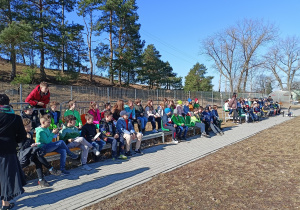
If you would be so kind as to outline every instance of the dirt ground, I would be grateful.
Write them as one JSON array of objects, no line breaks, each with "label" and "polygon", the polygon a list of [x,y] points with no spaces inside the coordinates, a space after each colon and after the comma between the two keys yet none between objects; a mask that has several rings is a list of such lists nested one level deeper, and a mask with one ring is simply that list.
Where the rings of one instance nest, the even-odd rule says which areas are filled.
[{"label": "dirt ground", "polygon": [[170,172],[165,174],[160,174],[148,182],[132,188],[112,197],[91,206],[85,209],[205,209],[300,209],[300,134],[298,129],[300,126],[300,116],[283,124],[278,125],[262,132],[248,139],[233,145],[227,147],[213,154]]}]

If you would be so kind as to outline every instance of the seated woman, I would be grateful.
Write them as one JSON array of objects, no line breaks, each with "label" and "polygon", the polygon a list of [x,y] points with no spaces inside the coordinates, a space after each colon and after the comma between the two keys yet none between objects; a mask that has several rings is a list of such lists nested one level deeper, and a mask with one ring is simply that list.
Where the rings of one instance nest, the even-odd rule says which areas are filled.
[{"label": "seated woman", "polygon": [[92,115],[94,118],[93,124],[95,124],[97,128],[98,130],[99,128],[99,124],[101,120],[100,112],[98,108],[98,106],[96,102],[90,102],[90,105],[88,113]]},{"label": "seated woman", "polygon": [[[161,129],[161,117],[156,112],[156,111],[153,106],[153,102],[152,100],[148,100],[147,105],[145,108],[145,117],[147,117],[149,122],[151,122],[153,131],[155,133],[163,131]],[[156,129],[156,121],[158,124],[158,132]]]}]

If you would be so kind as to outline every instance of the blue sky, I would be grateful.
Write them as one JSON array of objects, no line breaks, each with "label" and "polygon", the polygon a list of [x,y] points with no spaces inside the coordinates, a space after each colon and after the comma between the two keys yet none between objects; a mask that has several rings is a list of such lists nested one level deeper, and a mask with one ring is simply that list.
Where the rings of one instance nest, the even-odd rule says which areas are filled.
[{"label": "blue sky", "polygon": [[[146,45],[153,43],[162,56],[161,59],[170,63],[176,73],[184,78],[196,62],[203,63],[208,69],[208,75],[215,76],[213,81],[215,91],[218,87],[218,74],[215,70],[211,68],[212,63],[204,55],[200,55],[200,51],[201,41],[207,37],[227,27],[235,24],[236,22],[245,18],[252,19],[263,19],[264,21],[274,23],[280,29],[280,37],[298,35],[300,31],[299,23],[300,19],[300,0],[294,0],[285,1],[279,0],[218,0],[189,0],[185,1],[173,0],[137,0],[138,10],[141,26],[141,38],[146,41]],[[78,18],[73,15],[69,19],[76,19],[75,21],[83,24],[82,18]]]}]

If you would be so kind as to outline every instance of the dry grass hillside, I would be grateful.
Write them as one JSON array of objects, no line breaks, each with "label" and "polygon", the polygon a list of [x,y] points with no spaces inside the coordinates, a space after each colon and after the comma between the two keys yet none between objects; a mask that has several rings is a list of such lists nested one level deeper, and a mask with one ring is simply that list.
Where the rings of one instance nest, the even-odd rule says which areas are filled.
[{"label": "dry grass hillside", "polygon": [[[94,75],[94,81],[93,83],[89,82],[89,75],[83,73],[79,73],[78,77],[74,78],[69,80],[67,84],[69,85],[78,86],[113,86],[109,84],[109,79],[104,77]],[[11,63],[9,63],[9,61],[4,59],[0,57],[0,82],[11,82],[10,78],[11,68]],[[47,79],[48,82],[52,84],[56,84],[60,85],[65,83],[61,81],[57,81],[57,78],[60,72],[59,70],[46,69]],[[17,64],[17,75],[24,75],[24,72],[29,66],[22,64]],[[41,73],[40,75],[40,70],[41,69],[37,68],[36,73],[34,77],[35,81],[33,82],[38,83]],[[133,88],[140,89],[147,88],[147,86],[137,85],[139,84],[132,84],[129,86]],[[68,78],[72,77],[72,76],[66,73],[60,76],[64,77],[68,77]],[[114,86],[120,86],[116,84],[115,84]]]}]

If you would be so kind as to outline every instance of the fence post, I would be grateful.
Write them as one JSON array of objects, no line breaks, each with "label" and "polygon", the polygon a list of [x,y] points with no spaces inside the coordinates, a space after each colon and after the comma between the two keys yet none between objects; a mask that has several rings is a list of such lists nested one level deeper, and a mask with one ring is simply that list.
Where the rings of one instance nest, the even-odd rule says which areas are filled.
[{"label": "fence post", "polygon": [[157,107],[159,104],[159,97],[158,88],[157,91]]},{"label": "fence post", "polygon": [[71,93],[71,100],[73,100],[72,89],[73,89],[71,85],[70,89]]},{"label": "fence post", "polygon": [[[176,91],[174,89],[174,101],[177,101],[176,100]],[[175,103],[176,103],[177,102],[175,102]]]},{"label": "fence post", "polygon": [[137,97],[137,90],[135,88],[135,101]]},{"label": "fence post", "polygon": [[109,87],[107,87],[107,96],[108,102],[110,102],[109,93]]},{"label": "fence post", "polygon": [[214,100],[213,99],[214,95],[213,94],[213,89],[212,91],[212,105],[213,107]]},{"label": "fence post", "polygon": [[202,106],[204,107],[203,100],[203,91],[201,91]]},{"label": "fence post", "polygon": [[187,98],[190,98],[190,90],[189,93],[189,97]]},{"label": "fence post", "polygon": [[[19,92],[20,96],[20,101],[22,104],[22,84],[20,84]],[[22,105],[21,104],[21,106],[22,106]]]}]

